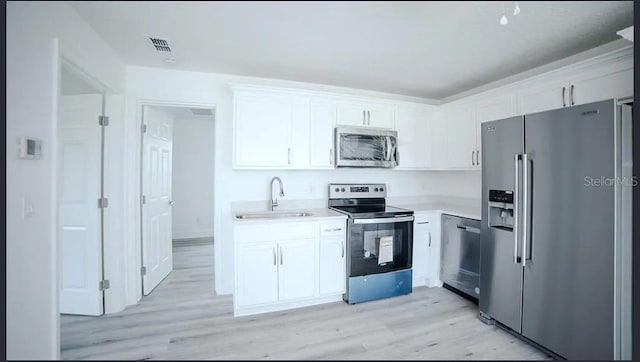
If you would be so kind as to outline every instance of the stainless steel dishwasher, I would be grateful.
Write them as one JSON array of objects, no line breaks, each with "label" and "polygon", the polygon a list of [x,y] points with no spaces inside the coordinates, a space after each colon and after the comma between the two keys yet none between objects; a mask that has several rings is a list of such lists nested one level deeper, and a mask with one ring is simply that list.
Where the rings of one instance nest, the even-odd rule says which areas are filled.
[{"label": "stainless steel dishwasher", "polygon": [[478,220],[443,214],[442,219],[441,275],[441,279],[444,284],[475,299],[479,298],[480,258],[480,232],[481,222]]}]

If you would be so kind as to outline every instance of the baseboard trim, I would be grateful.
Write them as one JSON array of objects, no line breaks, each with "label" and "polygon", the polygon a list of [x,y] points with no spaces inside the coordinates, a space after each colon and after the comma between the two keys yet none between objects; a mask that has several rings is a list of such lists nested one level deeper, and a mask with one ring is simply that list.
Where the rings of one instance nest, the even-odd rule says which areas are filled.
[{"label": "baseboard trim", "polygon": [[214,234],[213,230],[197,230],[195,231],[174,231],[172,237],[173,241],[174,240],[193,239],[206,238],[213,238]]}]

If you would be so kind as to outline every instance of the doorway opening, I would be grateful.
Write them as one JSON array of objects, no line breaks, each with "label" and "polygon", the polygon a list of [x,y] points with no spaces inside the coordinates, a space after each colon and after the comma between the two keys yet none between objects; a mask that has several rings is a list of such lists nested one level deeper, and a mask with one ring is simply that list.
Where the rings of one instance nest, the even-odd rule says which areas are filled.
[{"label": "doorway opening", "polygon": [[[210,279],[213,288],[214,272],[214,171],[215,109],[211,107],[189,106],[161,104],[142,105],[141,141],[140,194],[141,205],[140,214],[141,236],[142,294],[148,297],[176,269],[180,269],[180,274],[192,272]],[[186,276],[173,274],[168,278],[180,279]]]},{"label": "doorway opening", "polygon": [[57,226],[59,277],[59,313],[67,314],[98,316],[104,314],[105,308],[104,292],[105,284],[104,251],[104,228],[106,200],[104,196],[104,177],[105,125],[104,118],[106,95],[105,87],[68,61],[62,58],[60,76],[59,115],[57,130]]}]

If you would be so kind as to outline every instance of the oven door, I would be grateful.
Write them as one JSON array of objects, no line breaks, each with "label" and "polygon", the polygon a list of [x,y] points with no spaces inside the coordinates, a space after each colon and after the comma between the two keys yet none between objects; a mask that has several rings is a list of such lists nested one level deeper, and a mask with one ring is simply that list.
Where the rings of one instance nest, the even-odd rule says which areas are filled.
[{"label": "oven door", "polygon": [[403,216],[403,217],[369,219],[349,219],[348,228],[347,269],[349,277],[362,276],[412,268],[413,216]]},{"label": "oven door", "polygon": [[389,168],[397,166],[397,132],[385,130],[367,129],[337,127],[335,136],[336,148],[336,166],[341,167],[378,167]]}]

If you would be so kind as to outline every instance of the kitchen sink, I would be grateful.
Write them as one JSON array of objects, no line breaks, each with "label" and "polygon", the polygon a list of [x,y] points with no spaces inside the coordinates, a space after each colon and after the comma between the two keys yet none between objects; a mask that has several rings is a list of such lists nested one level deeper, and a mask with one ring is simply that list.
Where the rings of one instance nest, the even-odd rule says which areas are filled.
[{"label": "kitchen sink", "polygon": [[283,212],[277,211],[279,212],[259,212],[245,213],[237,214],[235,218],[242,219],[267,219],[284,218],[299,217],[312,216],[312,214],[308,212]]}]

